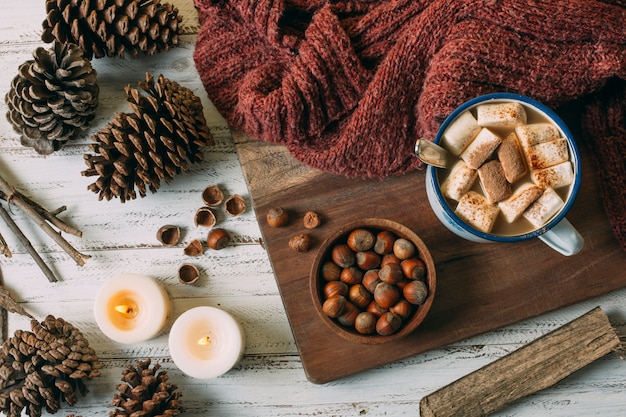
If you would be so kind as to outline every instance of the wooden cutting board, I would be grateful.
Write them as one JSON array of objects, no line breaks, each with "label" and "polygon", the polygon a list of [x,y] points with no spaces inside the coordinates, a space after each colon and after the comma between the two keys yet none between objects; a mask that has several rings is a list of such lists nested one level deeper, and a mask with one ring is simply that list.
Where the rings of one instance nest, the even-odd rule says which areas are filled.
[{"label": "wooden cutting board", "polygon": [[[574,257],[565,257],[553,251],[537,239],[520,243],[504,244],[467,242],[450,232],[434,217],[426,197],[424,171],[385,179],[349,179],[305,167],[290,156],[284,147],[255,140],[235,130],[233,136],[275,276],[308,379],[315,383],[324,383],[395,361],[489,331],[626,286],[626,256],[615,239],[599,198],[595,175],[588,153],[581,145],[583,181],[577,199],[567,217],[585,239],[585,248]],[[436,266],[438,280],[435,301],[424,323],[412,334],[391,344],[367,345],[348,341],[334,334],[317,318],[309,288],[310,272],[317,249],[326,237],[349,221],[366,217],[380,217],[397,221],[414,230],[430,249]],[[301,217],[310,209],[322,215],[324,225],[312,231],[313,248],[305,254],[296,253],[287,246],[292,235],[305,231]],[[292,220],[286,228],[270,228],[265,221],[267,210],[282,206],[290,211]]]}]

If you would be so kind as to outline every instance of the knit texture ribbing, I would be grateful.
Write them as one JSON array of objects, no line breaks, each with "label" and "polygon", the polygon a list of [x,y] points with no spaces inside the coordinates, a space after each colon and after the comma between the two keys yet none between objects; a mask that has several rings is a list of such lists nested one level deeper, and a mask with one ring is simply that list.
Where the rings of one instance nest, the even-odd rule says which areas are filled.
[{"label": "knit texture ribbing", "polygon": [[503,90],[525,95],[554,107],[582,98],[588,103],[583,112],[584,139],[593,153],[605,207],[618,240],[626,251],[625,193],[626,185],[625,147],[626,63],[626,3],[622,0],[593,1],[589,0],[395,0],[330,1],[326,0],[195,0],[202,25],[193,58],[209,97],[229,124],[255,138],[285,145],[296,158],[311,167],[351,177],[382,177],[401,174],[421,167],[412,150],[417,137],[433,138],[445,117],[460,104],[474,96]]}]

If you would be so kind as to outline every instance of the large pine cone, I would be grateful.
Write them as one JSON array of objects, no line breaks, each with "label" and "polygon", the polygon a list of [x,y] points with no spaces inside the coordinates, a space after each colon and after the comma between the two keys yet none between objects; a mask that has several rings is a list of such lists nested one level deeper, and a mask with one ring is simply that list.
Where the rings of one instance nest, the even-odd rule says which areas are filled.
[{"label": "large pine cone", "polygon": [[170,47],[178,44],[179,23],[182,19],[178,14],[178,9],[167,3],[161,5],[159,0],[46,0],[47,17],[43,24],[42,41],[47,42],[57,41],[75,43],[81,46],[89,59],[93,57],[115,56],[124,57],[126,52],[135,58],[140,52],[151,55],[161,51],[167,51]]},{"label": "large pine cone", "polygon": [[139,90],[126,86],[127,100],[134,113],[117,113],[111,122],[93,136],[97,143],[90,146],[90,150],[100,155],[85,154],[84,159],[89,169],[82,172],[83,176],[99,175],[98,179],[88,187],[92,191],[99,194],[99,200],[119,197],[122,203],[127,200],[136,198],[135,186],[141,197],[145,197],[148,189],[154,193],[159,187],[162,180],[168,183],[181,171],[189,171],[187,161],[194,163],[203,160],[202,147],[214,144],[213,137],[206,124],[200,99],[190,90],[160,75],[156,82],[151,74],[147,73],[145,82],[139,82],[140,88],[146,92],[146,97]]},{"label": "large pine cone", "polygon": [[147,361],[138,361],[136,368],[129,364],[123,372],[122,380],[126,383],[115,386],[119,393],[114,395],[113,406],[118,407],[115,411],[110,412],[110,417],[145,417],[158,416],[167,417],[179,415],[184,411],[180,398],[181,394],[176,392],[177,386],[169,383],[166,371],[159,371],[161,365],[157,364],[150,368],[151,361],[148,357]]},{"label": "large pine cone", "polygon": [[101,365],[96,354],[80,331],[71,324],[60,318],[49,316],[42,322],[31,321],[31,331],[18,330],[0,347],[0,411],[11,417],[20,415],[24,408],[28,416],[35,417],[41,416],[44,407],[49,413],[54,413],[60,409],[62,400],[71,406],[78,401],[77,391],[84,395],[87,390],[83,380],[92,378],[100,375],[99,369]]},{"label": "large pine cone", "polygon": [[21,143],[25,146],[32,147],[40,154],[49,154],[61,148],[68,140],[76,138],[95,116],[99,93],[96,70],[92,68],[91,62],[83,57],[83,50],[75,44],[64,44],[56,42],[51,50],[40,47],[33,52],[34,60],[28,60],[20,66],[18,75],[13,79],[10,90],[4,98],[8,106],[7,118],[17,133],[21,134]]}]

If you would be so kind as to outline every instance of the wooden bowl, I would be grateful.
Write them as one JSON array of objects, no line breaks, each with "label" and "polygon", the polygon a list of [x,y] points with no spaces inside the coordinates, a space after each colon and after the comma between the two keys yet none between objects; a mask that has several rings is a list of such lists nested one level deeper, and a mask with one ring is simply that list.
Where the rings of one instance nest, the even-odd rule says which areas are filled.
[{"label": "wooden bowl", "polygon": [[[412,230],[401,224],[390,220],[378,218],[369,218],[350,222],[329,236],[322,244],[315,258],[310,275],[310,293],[318,318],[325,323],[332,332],[350,341],[368,344],[377,344],[390,342],[405,337],[414,331],[422,322],[430,309],[434,299],[436,287],[436,273],[435,266],[429,251],[424,243]],[[353,328],[345,327],[336,320],[332,319],[323,312],[322,307],[324,301],[323,288],[327,281],[321,275],[321,267],[328,261],[332,261],[331,256],[332,247],[347,242],[348,235],[354,230],[362,228],[367,229],[375,234],[384,230],[392,232],[399,238],[404,238],[415,244],[417,256],[425,263],[426,273],[423,279],[428,288],[428,296],[422,304],[414,307],[412,315],[403,321],[398,331],[389,335],[380,335],[376,333],[369,335],[365,335],[358,332]]]}]

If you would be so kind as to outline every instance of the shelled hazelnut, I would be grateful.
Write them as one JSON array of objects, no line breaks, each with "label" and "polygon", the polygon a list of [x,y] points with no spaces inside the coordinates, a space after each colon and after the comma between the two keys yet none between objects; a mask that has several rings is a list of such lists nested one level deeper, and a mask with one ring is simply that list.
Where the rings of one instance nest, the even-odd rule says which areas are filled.
[{"label": "shelled hazelnut", "polygon": [[329,317],[344,327],[355,330],[359,334],[369,335],[376,334],[383,336],[396,333],[411,319],[419,307],[428,298],[428,286],[425,281],[427,274],[425,263],[419,256],[419,251],[411,241],[386,230],[371,230],[367,228],[358,228],[349,232],[329,248],[321,264],[318,278],[324,285],[321,295],[323,304],[339,295],[343,298],[341,314],[334,311]]},{"label": "shelled hazelnut", "polygon": [[310,236],[306,234],[297,234],[290,239],[289,244],[290,248],[291,248],[297,252],[306,252],[309,250],[311,242]]},{"label": "shelled hazelnut", "polygon": [[289,217],[288,212],[285,208],[277,207],[279,208],[273,208],[269,210],[266,216],[266,220],[269,226],[273,228],[286,226],[289,221]]},{"label": "shelled hazelnut", "polygon": [[321,220],[319,214],[314,211],[307,211],[304,216],[303,219],[303,223],[305,228],[309,229],[313,229],[319,227],[321,224]]}]

